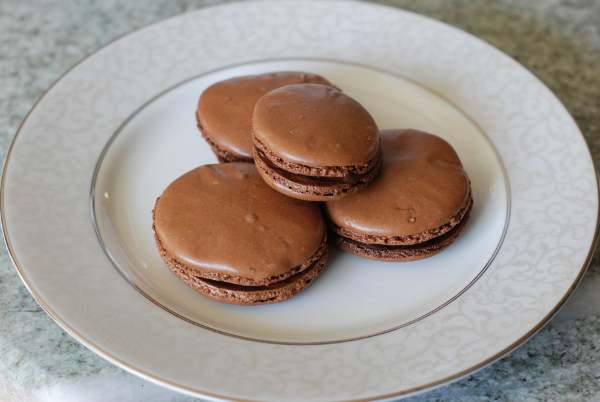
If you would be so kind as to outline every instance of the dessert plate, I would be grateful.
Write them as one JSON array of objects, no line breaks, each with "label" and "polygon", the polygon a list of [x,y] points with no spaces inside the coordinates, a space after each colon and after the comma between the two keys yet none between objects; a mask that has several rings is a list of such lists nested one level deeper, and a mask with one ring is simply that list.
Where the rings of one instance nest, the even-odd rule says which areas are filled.
[{"label": "dessert plate", "polygon": [[[128,371],[181,392],[214,400],[277,401],[337,401],[393,399],[454,380],[503,356],[542,327],[570,295],[585,271],[595,244],[598,216],[598,192],[595,170],[582,135],[564,107],[542,83],[506,55],[470,35],[436,21],[398,9],[347,1],[250,2],[207,8],[178,16],[126,35],[83,60],[49,89],[24,121],[12,145],[2,176],[2,219],[5,239],[18,272],[34,297],[63,328],[91,350]],[[198,165],[217,162],[195,127],[194,106],[201,91],[213,82],[233,76],[281,70],[303,70],[321,74],[369,108],[381,128],[416,127],[444,137],[455,147],[472,180],[475,204],[471,220],[456,244],[437,256],[415,263],[396,264],[367,261],[334,250],[324,273],[305,292],[286,302],[269,306],[245,307],[225,305],[202,298],[169,274],[153,246],[150,214],[155,200],[170,181]]]}]

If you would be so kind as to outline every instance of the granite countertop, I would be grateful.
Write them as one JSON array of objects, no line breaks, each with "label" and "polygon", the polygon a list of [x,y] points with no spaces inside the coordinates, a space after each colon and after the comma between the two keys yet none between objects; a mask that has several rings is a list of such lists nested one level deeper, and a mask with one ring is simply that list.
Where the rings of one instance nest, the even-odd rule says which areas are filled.
[{"label": "granite countertop", "polygon": [[[425,0],[417,2],[406,0],[379,0],[373,2],[404,8],[441,20],[472,33],[507,53],[533,72],[554,92],[575,118],[588,142],[595,163],[600,157],[600,0]],[[174,1],[142,0],[131,2],[88,0],[3,0],[0,5],[0,158],[4,158],[16,131],[28,112],[47,88],[74,64],[103,45],[128,32],[158,20],[190,10],[226,2],[221,0],[178,0]],[[42,309],[26,290],[12,264],[6,249],[3,245],[0,250],[0,401],[190,401],[194,399],[160,387],[117,368],[83,347],[60,328]],[[529,401],[546,400],[563,401],[600,400],[600,260],[597,252],[582,282],[572,297],[552,321],[530,340],[499,361],[457,382],[408,399],[412,401]]]}]

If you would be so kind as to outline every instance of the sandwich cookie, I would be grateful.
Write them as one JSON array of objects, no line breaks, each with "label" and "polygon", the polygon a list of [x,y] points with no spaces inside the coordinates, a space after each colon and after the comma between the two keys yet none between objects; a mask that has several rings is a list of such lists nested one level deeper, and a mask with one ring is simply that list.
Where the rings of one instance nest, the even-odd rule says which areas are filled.
[{"label": "sandwich cookie", "polygon": [[465,227],[473,204],[469,179],[455,151],[449,143],[434,135],[415,130],[386,130],[381,132],[383,155],[383,164],[379,175],[368,187],[354,195],[325,203],[324,208],[335,244],[343,249],[364,258],[386,261],[414,261],[435,255],[450,246]]},{"label": "sandwich cookie", "polygon": [[157,200],[153,213],[153,226],[157,248],[168,268],[181,280],[198,292],[214,300],[238,305],[255,305],[280,302],[291,298],[313,281],[322,270],[327,257],[326,232],[324,220],[318,204],[290,198],[275,191],[264,183],[254,164],[237,162],[202,166],[183,175],[170,184]]},{"label": "sandwich cookie", "polygon": [[355,100],[335,88],[314,84],[296,84],[276,89],[263,96],[255,105],[253,121],[254,159],[261,174],[267,183],[282,193],[297,198],[314,201],[323,201],[354,192],[365,186],[377,175],[381,162],[381,157],[378,128],[374,120],[367,110]]},{"label": "sandwich cookie", "polygon": [[206,89],[201,95],[198,103],[196,115],[198,126],[204,138],[211,147],[220,162],[229,162],[238,161],[253,162],[253,145],[251,136],[252,124],[252,118],[254,107],[259,98],[269,91],[289,84],[306,83],[313,83],[331,85],[326,79],[317,75],[301,72],[279,72],[259,75],[237,77],[216,83]]}]

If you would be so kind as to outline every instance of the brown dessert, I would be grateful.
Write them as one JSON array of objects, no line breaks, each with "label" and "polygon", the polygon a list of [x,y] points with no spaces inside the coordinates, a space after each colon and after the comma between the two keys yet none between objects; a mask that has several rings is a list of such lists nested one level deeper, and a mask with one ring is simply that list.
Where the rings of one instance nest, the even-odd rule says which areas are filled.
[{"label": "brown dessert", "polygon": [[253,120],[254,160],[265,181],[275,189],[289,196],[312,201],[322,201],[355,192],[366,185],[377,175],[381,162],[381,155],[378,128],[371,115],[355,100],[334,88],[315,84],[297,84],[278,88],[263,96],[256,104]]},{"label": "brown dessert", "polygon": [[335,242],[343,249],[359,256],[375,260],[390,261],[410,261],[422,259],[437,254],[449,246],[459,235],[468,220],[472,204],[470,182],[455,151],[449,143],[439,137],[416,130],[388,130],[380,132],[383,152],[383,164],[379,175],[370,185],[355,195],[327,202],[324,207]]},{"label": "brown dessert", "polygon": [[176,276],[198,292],[210,298],[231,304],[250,305],[274,303],[289,299],[303,289],[321,272],[327,257],[326,232],[324,221],[318,204],[287,197],[275,191],[264,183],[253,163],[228,163],[227,164],[205,165],[188,172],[171,183],[157,200],[153,214],[153,226],[157,247],[167,266]]}]

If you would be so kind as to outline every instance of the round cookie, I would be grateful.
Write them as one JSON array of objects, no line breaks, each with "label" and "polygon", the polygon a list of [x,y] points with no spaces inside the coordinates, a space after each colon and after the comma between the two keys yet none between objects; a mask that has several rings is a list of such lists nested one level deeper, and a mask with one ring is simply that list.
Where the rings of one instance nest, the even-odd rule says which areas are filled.
[{"label": "round cookie", "polygon": [[380,133],[383,152],[383,163],[379,176],[365,189],[354,195],[325,203],[324,208],[335,243],[343,249],[359,256],[375,260],[390,261],[414,261],[434,255],[445,249],[458,237],[468,219],[473,204],[469,179],[455,151],[449,143],[434,135],[415,130],[385,130]]},{"label": "round cookie", "polygon": [[253,146],[251,134],[252,126],[252,117],[255,104],[264,94],[272,90],[289,84],[306,83],[313,83],[331,85],[326,79],[315,74],[300,72],[278,72],[258,75],[246,76],[233,78],[213,84],[202,93],[197,106],[196,117],[200,131],[213,150],[220,162],[231,162],[236,161],[253,162]]},{"label": "round cookie", "polygon": [[376,176],[381,164],[381,155],[378,128],[373,118],[366,109],[355,100],[335,88],[316,84],[296,84],[279,88],[266,94],[256,103],[253,120],[254,159],[259,171],[267,183],[277,190],[289,196],[312,201],[323,201],[355,192],[366,185]]},{"label": "round cookie", "polygon": [[202,166],[183,175],[170,184],[157,200],[153,213],[153,226],[157,248],[167,266],[176,276],[198,292],[213,299],[231,304],[250,305],[273,303],[289,299],[307,286],[321,271],[327,258],[326,229],[321,210],[317,204],[287,197],[275,191],[264,183],[254,164],[237,162]]}]

